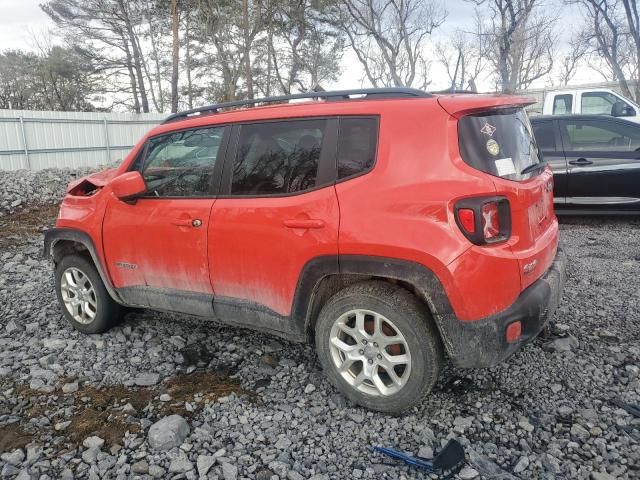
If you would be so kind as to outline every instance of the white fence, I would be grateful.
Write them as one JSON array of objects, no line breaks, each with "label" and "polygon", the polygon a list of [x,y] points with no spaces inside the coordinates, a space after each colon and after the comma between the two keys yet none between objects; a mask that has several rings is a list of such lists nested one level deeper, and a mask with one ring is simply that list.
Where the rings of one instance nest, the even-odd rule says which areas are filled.
[{"label": "white fence", "polygon": [[64,167],[96,166],[121,160],[142,136],[151,128],[166,118],[167,114],[134,114],[36,111],[14,110],[0,110],[0,170],[37,169]]}]

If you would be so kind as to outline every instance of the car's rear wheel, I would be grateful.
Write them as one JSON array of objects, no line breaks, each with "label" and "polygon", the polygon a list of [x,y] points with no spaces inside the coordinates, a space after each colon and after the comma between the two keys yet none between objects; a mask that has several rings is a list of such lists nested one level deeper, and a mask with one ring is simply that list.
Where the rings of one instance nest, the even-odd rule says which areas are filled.
[{"label": "car's rear wheel", "polygon": [[70,255],[62,258],[56,266],[55,274],[56,290],[59,302],[65,316],[74,328],[86,334],[92,334],[104,332],[120,320],[124,309],[110,297],[94,265],[86,257],[79,255]]},{"label": "car's rear wheel", "polygon": [[401,287],[383,282],[368,282],[349,286],[333,296],[321,310],[316,327],[316,346],[320,361],[330,381],[350,400],[365,407],[389,413],[399,413],[417,404],[432,388],[438,376],[443,356],[441,342],[428,310],[416,297]]}]

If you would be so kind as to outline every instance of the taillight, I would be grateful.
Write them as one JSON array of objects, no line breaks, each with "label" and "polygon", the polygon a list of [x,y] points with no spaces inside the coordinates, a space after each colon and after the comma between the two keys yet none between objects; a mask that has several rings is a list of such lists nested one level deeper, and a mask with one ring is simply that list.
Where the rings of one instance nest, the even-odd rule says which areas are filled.
[{"label": "taillight", "polygon": [[511,217],[509,201],[503,197],[478,197],[474,198],[468,198],[458,201],[455,206],[455,218],[458,225],[464,235],[473,243],[477,245],[482,245],[495,243],[507,240],[511,234]]}]

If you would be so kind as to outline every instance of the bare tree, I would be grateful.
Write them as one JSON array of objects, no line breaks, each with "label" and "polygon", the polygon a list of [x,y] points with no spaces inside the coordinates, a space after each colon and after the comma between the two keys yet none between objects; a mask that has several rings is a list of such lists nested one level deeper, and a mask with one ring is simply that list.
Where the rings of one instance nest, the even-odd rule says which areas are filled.
[{"label": "bare tree", "polygon": [[[640,73],[639,67],[640,55],[640,35],[637,3],[633,0],[567,0],[567,3],[579,5],[582,9],[586,22],[581,37],[584,47],[590,56],[596,60],[599,58],[604,60],[608,72],[601,69],[594,65],[595,69],[601,72],[607,78],[618,82],[624,95],[640,101],[640,85],[637,80]],[[636,79],[635,87],[633,92],[629,79]]]},{"label": "bare tree", "polygon": [[428,84],[427,71],[428,62],[425,50],[427,37],[446,20],[446,10],[433,0],[344,0],[341,5],[337,25],[344,31],[349,44],[364,69],[367,78],[374,87],[393,86],[418,86],[424,88]]},{"label": "bare tree", "polygon": [[441,42],[437,44],[435,52],[438,60],[445,68],[450,81],[452,90],[466,90],[477,91],[476,81],[483,71],[486,64],[485,42],[486,38],[481,36],[475,39],[470,38],[470,35],[462,31],[458,30],[454,34],[447,42]]},{"label": "bare tree", "polygon": [[253,77],[254,69],[251,54],[255,47],[255,43],[260,34],[264,32],[264,6],[262,0],[197,0],[197,34],[202,42],[211,44],[214,48],[209,65],[217,70],[219,76],[210,83],[210,96],[218,100],[233,100],[242,95],[238,91],[242,79],[248,96],[253,96]]},{"label": "bare tree", "polygon": [[177,112],[178,106],[178,90],[179,68],[180,42],[179,32],[180,22],[180,13],[178,4],[178,0],[171,0],[171,11],[172,49],[172,63],[171,86],[171,112]]},{"label": "bare tree", "polygon": [[269,8],[266,43],[267,47],[265,73],[259,80],[263,92],[268,95],[274,88],[288,95],[295,89],[302,91],[310,90],[324,82],[334,80],[340,70],[339,62],[342,55],[343,45],[342,32],[326,21],[326,12],[336,4],[336,0],[270,0],[268,4]]},{"label": "bare tree", "polygon": [[587,51],[587,44],[582,40],[580,35],[576,35],[570,40],[568,48],[559,65],[557,77],[559,84],[566,86],[575,75],[580,65],[585,58]]},{"label": "bare tree", "polygon": [[133,0],[51,0],[41,5],[42,9],[56,24],[68,43],[75,46],[91,62],[118,80],[124,69],[128,76],[129,86],[128,93],[132,96],[134,112],[149,111],[147,88],[144,79],[143,54],[137,29],[142,21],[141,3]]},{"label": "bare tree", "polygon": [[555,19],[541,13],[542,0],[473,0],[477,5],[485,8],[488,12],[489,20],[480,23],[475,34],[478,39],[482,38],[487,46],[487,54],[497,79],[498,88],[503,92],[510,93],[529,87],[533,82],[550,73],[553,67],[556,39],[554,32]]}]

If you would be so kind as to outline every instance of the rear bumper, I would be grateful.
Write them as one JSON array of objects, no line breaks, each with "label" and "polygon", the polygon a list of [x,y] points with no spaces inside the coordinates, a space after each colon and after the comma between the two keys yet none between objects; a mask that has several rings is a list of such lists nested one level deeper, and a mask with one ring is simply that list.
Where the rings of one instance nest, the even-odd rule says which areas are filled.
[{"label": "rear bumper", "polygon": [[[488,367],[493,366],[505,360],[540,333],[557,308],[562,294],[565,278],[566,258],[563,252],[559,249],[555,259],[545,274],[523,291],[515,302],[503,312],[477,321],[463,321],[450,317],[443,324],[447,331],[442,333],[451,347],[448,350],[455,367]],[[522,322],[522,335],[517,342],[507,343],[505,336],[506,329],[509,324],[518,320]]]}]

